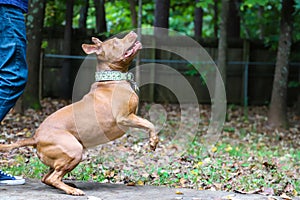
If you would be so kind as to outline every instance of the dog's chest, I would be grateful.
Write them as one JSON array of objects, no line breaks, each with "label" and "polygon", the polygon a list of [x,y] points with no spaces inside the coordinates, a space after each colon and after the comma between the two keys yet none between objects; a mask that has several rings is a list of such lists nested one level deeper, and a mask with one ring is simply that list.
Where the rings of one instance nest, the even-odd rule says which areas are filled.
[{"label": "dog's chest", "polygon": [[132,94],[132,90],[129,85],[130,90],[126,87],[117,86],[113,88],[99,88],[92,91],[85,96],[81,101],[73,105],[74,121],[76,127],[76,131],[78,136],[82,143],[86,148],[93,147],[102,144],[106,143],[120,137],[124,134],[125,130],[118,126],[116,119],[118,115],[128,108],[128,100]]}]

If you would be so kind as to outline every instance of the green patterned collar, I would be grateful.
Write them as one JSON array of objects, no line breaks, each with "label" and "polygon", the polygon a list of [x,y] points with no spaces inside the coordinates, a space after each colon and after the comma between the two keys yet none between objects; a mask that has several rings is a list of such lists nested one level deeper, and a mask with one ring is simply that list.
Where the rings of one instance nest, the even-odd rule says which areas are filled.
[{"label": "green patterned collar", "polygon": [[107,71],[100,71],[95,73],[95,79],[97,82],[100,81],[120,81],[122,80],[131,81],[129,82],[134,81],[134,77],[133,73],[129,72],[121,73],[123,72],[117,71],[111,71],[105,70]]},{"label": "green patterned collar", "polygon": [[125,80],[129,82],[132,88],[137,94],[139,93],[139,89],[135,81],[134,80],[134,74],[130,72],[127,72],[123,73],[119,71],[110,71],[106,70],[104,71],[99,71],[95,73],[95,80],[96,82],[107,81],[118,81]]}]

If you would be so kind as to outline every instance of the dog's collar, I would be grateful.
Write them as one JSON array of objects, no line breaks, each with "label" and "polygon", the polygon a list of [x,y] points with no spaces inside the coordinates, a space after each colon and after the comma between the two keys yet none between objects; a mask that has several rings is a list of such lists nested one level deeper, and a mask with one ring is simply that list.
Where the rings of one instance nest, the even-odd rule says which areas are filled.
[{"label": "dog's collar", "polygon": [[100,81],[119,81],[124,80],[132,82],[134,82],[134,77],[133,73],[129,72],[123,73],[119,71],[110,71],[107,70],[103,71],[99,71],[95,73],[95,81],[99,82]]},{"label": "dog's collar", "polygon": [[107,70],[103,71],[99,71],[95,73],[95,78],[96,82],[107,81],[118,81],[125,80],[129,82],[132,88],[136,93],[137,94],[139,94],[139,89],[136,82],[134,80],[134,74],[130,72],[127,72],[123,73],[119,71],[110,71]]}]

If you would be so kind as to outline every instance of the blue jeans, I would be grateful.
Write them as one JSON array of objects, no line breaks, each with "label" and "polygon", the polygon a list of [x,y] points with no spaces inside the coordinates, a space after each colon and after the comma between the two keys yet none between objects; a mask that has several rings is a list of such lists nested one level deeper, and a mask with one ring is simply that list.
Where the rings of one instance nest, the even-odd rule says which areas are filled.
[{"label": "blue jeans", "polygon": [[16,7],[3,5],[0,4],[0,71],[0,122],[15,104],[17,100],[23,92],[27,81],[28,72],[27,68],[26,59],[26,32],[24,14],[23,16],[22,10]]}]

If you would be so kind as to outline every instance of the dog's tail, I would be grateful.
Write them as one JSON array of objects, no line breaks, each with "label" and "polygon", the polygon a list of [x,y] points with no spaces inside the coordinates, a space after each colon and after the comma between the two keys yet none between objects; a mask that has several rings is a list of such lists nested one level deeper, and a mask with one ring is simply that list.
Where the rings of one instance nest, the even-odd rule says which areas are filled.
[{"label": "dog's tail", "polygon": [[10,144],[0,144],[0,152],[7,151],[9,151],[16,148],[27,146],[32,146],[36,147],[37,142],[36,141],[34,137],[30,138],[29,138],[17,141],[17,142]]}]

